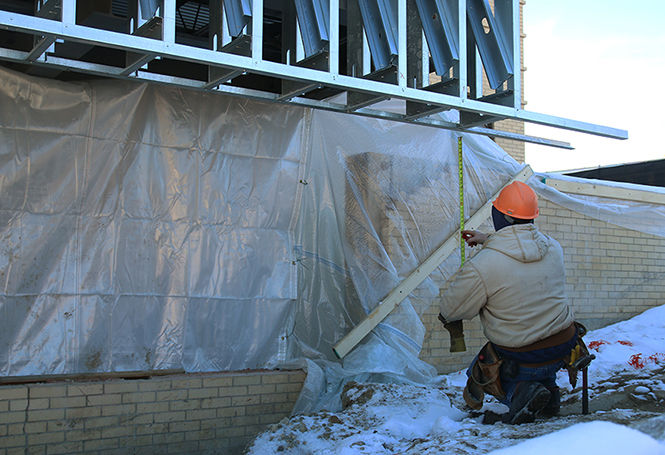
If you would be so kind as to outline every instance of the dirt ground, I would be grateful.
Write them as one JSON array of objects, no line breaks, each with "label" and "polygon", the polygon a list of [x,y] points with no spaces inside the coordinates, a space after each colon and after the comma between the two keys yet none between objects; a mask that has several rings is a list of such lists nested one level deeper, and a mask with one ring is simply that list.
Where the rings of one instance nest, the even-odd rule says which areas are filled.
[{"label": "dirt ground", "polygon": [[[463,455],[479,455],[529,439],[548,434],[582,422],[607,421],[623,425],[640,431],[660,441],[665,441],[665,364],[649,370],[626,371],[605,381],[597,382],[590,387],[589,414],[582,414],[581,390],[581,374],[576,389],[562,387],[562,404],[560,416],[521,425],[510,425],[499,422],[492,425],[483,423],[483,413],[468,411],[462,397],[462,387],[445,380],[437,387],[408,387],[391,384],[347,384],[342,395],[343,411],[335,413],[323,411],[314,415],[293,417],[273,426],[262,438],[269,443],[247,453],[300,454],[322,454],[334,449],[346,448],[340,453],[374,454],[379,446],[383,453],[430,455],[439,454],[444,447],[445,453]],[[447,396],[451,404],[467,416],[453,424],[452,430],[435,432],[429,436],[407,437],[378,445],[370,440],[379,436],[376,429],[380,424],[375,410],[401,402],[415,408],[433,398],[434,394]],[[485,409],[501,412],[505,407],[487,397]]]}]

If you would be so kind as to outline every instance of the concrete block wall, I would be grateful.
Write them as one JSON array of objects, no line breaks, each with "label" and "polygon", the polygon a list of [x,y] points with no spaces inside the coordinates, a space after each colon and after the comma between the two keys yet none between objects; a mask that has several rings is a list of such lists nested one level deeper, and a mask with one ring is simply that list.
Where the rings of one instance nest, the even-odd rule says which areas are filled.
[{"label": "concrete block wall", "polygon": [[72,380],[55,382],[0,386],[0,455],[37,454],[226,454],[241,453],[247,443],[268,426],[289,415],[302,387],[305,375],[303,371],[263,371],[247,373],[224,373],[163,376],[146,379],[126,380],[120,379],[79,382]]}]

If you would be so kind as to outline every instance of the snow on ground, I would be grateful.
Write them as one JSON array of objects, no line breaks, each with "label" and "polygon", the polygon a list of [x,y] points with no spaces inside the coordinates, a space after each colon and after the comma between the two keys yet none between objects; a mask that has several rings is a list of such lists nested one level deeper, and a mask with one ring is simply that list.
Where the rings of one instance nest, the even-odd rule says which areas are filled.
[{"label": "snow on ground", "polygon": [[[302,415],[283,420],[258,437],[248,450],[248,454],[317,454],[455,454],[466,455],[490,453],[494,455],[555,454],[571,451],[592,455],[665,455],[665,305],[647,311],[630,320],[588,333],[584,340],[596,357],[589,369],[590,414],[581,415],[581,373],[576,389],[569,386],[566,372],[561,372],[557,382],[562,388],[562,416],[515,426],[498,423],[492,425],[482,424],[482,412],[470,413],[465,409],[461,394],[466,378],[463,371],[441,376],[430,386],[348,383],[342,395],[343,411],[333,413],[324,411],[314,415]],[[483,411],[505,412],[507,408],[488,396]]]}]

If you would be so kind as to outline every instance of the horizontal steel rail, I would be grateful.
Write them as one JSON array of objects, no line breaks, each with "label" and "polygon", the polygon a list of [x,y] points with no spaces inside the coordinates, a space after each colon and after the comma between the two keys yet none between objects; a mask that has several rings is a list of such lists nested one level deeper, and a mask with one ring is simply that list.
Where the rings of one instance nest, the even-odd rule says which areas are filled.
[{"label": "horizontal steel rail", "polygon": [[[513,107],[494,104],[475,99],[463,98],[407,86],[403,84],[395,84],[344,75],[334,71],[325,71],[264,60],[257,42],[253,43],[253,54],[249,56],[239,55],[138,36],[93,28],[68,22],[58,21],[4,11],[0,11],[0,29],[31,34],[50,38],[124,50],[130,52],[252,73],[339,89],[343,91],[364,93],[426,104],[500,118],[517,120],[618,139],[626,139],[629,135],[623,130],[565,118],[532,112]],[[26,63],[60,66],[64,69],[122,78],[136,78],[141,75],[142,79],[206,90],[215,90],[245,96],[252,94],[261,99],[279,102],[279,94],[245,89],[224,85],[213,87],[206,81],[187,80],[143,71],[128,72],[126,68],[94,64],[82,61],[68,60],[45,54],[31,62],[35,54],[9,49],[0,49],[0,58]],[[503,137],[557,147],[571,148],[567,143],[479,128],[465,128],[459,124],[449,124],[433,118],[412,118],[365,108],[351,112],[355,114],[497,137]],[[338,111],[345,111],[340,105],[295,97],[282,102]],[[255,38],[260,37],[262,32],[255,30]]]}]

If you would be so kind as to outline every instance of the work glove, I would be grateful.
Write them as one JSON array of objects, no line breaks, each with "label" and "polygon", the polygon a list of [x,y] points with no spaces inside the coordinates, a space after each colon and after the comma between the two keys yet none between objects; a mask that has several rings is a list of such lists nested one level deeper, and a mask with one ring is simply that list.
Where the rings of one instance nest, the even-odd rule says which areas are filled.
[{"label": "work glove", "polygon": [[449,332],[450,338],[450,352],[462,352],[466,351],[466,348],[464,339],[463,324],[462,320],[453,321],[449,322],[439,313],[438,318],[443,324],[445,329]]}]

